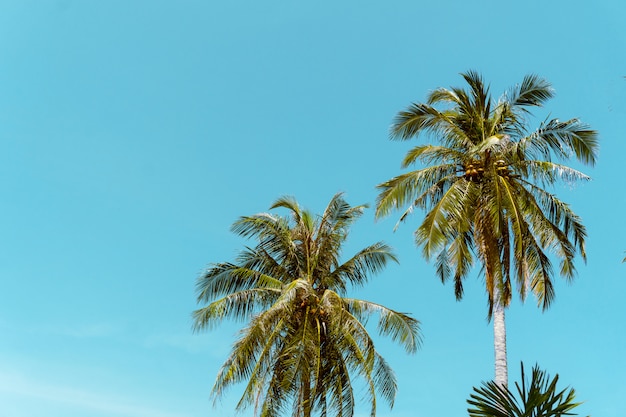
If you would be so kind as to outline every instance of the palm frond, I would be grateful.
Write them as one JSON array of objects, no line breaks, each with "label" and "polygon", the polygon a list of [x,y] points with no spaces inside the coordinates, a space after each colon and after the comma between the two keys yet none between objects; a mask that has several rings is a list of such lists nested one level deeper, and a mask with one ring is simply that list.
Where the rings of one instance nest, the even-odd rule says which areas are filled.
[{"label": "palm frond", "polygon": [[401,167],[405,168],[419,161],[427,165],[431,165],[434,163],[441,163],[443,164],[451,162],[455,164],[460,160],[465,159],[465,154],[458,150],[443,146],[435,146],[428,144],[429,145],[417,146],[411,149],[406,155],[402,162]]},{"label": "palm frond", "polygon": [[559,181],[561,181],[568,185],[573,185],[580,181],[589,181],[590,177],[580,171],[567,166],[549,161],[529,160],[518,162],[513,169],[520,170],[520,174],[523,174],[529,181],[521,180],[525,182],[536,183],[544,185],[551,185]]},{"label": "palm frond", "polygon": [[381,184],[376,187],[381,190],[377,200],[376,210],[375,214],[377,218],[382,218],[390,214],[392,210],[401,208],[411,202],[417,199],[428,191],[428,194],[437,197],[435,190],[443,189],[445,185],[452,182],[457,179],[457,164],[446,164],[434,166],[403,174]]},{"label": "palm frond", "polygon": [[223,295],[259,287],[264,288],[280,288],[282,284],[281,281],[261,272],[257,269],[227,263],[213,265],[206,273],[199,277],[196,283],[197,298],[198,302],[206,302]]},{"label": "palm frond", "polygon": [[597,131],[591,130],[588,126],[577,119],[572,119],[562,122],[555,118],[544,123],[534,132],[523,140],[524,145],[526,146],[530,155],[549,160],[550,156],[549,152],[553,153],[556,157],[562,160],[566,160],[573,157],[585,164],[593,166],[596,161],[598,153],[598,142]]},{"label": "palm frond", "polygon": [[193,314],[194,323],[193,327],[195,331],[213,328],[227,318],[238,320],[244,320],[248,318],[257,311],[270,307],[279,297],[281,293],[280,289],[258,288],[240,291],[230,294],[211,303],[207,306],[194,311]]},{"label": "palm frond", "polygon": [[530,379],[526,378],[522,363],[521,382],[515,382],[516,393],[492,381],[483,383],[481,387],[475,388],[467,401],[470,406],[468,410],[470,417],[560,417],[577,415],[573,410],[582,403],[575,402],[575,392],[573,388],[557,389],[557,385],[559,378],[558,373],[552,380],[548,374],[537,366],[533,367]]},{"label": "palm frond", "polygon": [[361,250],[351,258],[339,266],[327,276],[323,283],[323,287],[332,289],[337,292],[340,287],[343,290],[338,284],[350,283],[355,286],[363,286],[367,281],[370,274],[375,274],[383,270],[389,261],[398,263],[398,259],[393,253],[391,248],[382,242],[378,242]]},{"label": "palm frond", "polygon": [[507,95],[507,101],[511,103],[512,106],[523,109],[526,113],[528,110],[524,107],[538,107],[554,96],[554,91],[549,82],[534,74],[529,74],[524,77],[521,83],[512,88]]},{"label": "palm frond", "polygon": [[427,214],[422,224],[415,232],[415,240],[418,246],[422,246],[425,258],[429,259],[440,250],[444,247],[450,236],[457,230],[455,220],[460,218],[465,214],[465,208],[460,202],[464,201],[467,194],[468,196],[468,186],[466,182],[462,181],[457,181],[450,186],[437,201],[435,205]]},{"label": "palm frond", "polygon": [[[531,211],[534,215],[532,218],[536,220],[533,230],[538,233],[543,231],[552,233],[552,236],[542,232],[543,244],[547,246],[551,242],[558,242],[561,247],[560,258],[573,259],[574,255],[572,248],[576,247],[584,261],[586,261],[585,240],[587,235],[585,227],[580,217],[574,213],[570,206],[560,200],[553,194],[531,184],[527,184],[527,187],[522,187],[518,188],[519,193],[525,197],[525,202],[531,206]],[[566,277],[571,277],[571,274],[565,274]]]},{"label": "palm frond", "polygon": [[445,88],[439,88],[430,92],[426,100],[426,104],[433,106],[434,105],[442,103],[454,105],[460,103],[460,99],[458,95],[453,91]]},{"label": "palm frond", "polygon": [[457,115],[453,112],[445,110],[440,111],[433,107],[423,104],[414,104],[405,111],[398,113],[392,124],[390,131],[390,135],[391,139],[407,140],[413,137],[417,137],[422,133],[430,133],[436,135],[444,135],[448,140],[443,144],[450,147],[462,147],[471,145],[471,139],[463,129],[459,122]]},{"label": "palm frond", "polygon": [[401,344],[410,353],[414,353],[421,344],[420,327],[420,322],[406,314],[394,311],[383,306],[372,302],[362,300],[347,298],[342,299],[347,311],[354,315],[359,321],[367,321],[372,314],[379,314],[378,329],[381,335],[389,336],[393,340]]},{"label": "palm frond", "polygon": [[484,121],[489,119],[491,103],[491,99],[488,86],[485,85],[481,75],[475,71],[471,70],[461,74],[469,86],[471,91],[472,101],[470,107],[471,114],[476,117],[477,120]]},{"label": "palm frond", "polygon": [[290,211],[293,217],[294,223],[300,223],[302,216],[302,212],[300,207],[296,199],[292,196],[282,196],[275,201],[270,207],[270,210],[277,208],[284,208]]}]

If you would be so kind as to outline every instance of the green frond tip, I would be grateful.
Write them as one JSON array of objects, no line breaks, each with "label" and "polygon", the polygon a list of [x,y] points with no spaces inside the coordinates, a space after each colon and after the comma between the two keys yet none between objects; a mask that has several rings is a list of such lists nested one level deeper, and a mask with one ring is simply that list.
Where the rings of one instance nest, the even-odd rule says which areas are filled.
[{"label": "green frond tip", "polygon": [[235,261],[213,264],[196,281],[197,300],[202,306],[193,313],[194,330],[209,330],[229,319],[246,322],[219,373],[210,395],[216,400],[235,384],[243,383],[245,387],[237,408],[238,412],[252,406],[264,417],[291,415],[301,417],[327,414],[353,416],[355,401],[351,380],[360,378],[367,388],[366,400],[371,405],[371,416],[375,415],[379,397],[392,406],[397,392],[397,384],[392,370],[376,350],[365,325],[373,315],[379,318],[379,333],[402,345],[410,353],[415,353],[421,342],[419,322],[408,315],[368,301],[345,298],[349,289],[365,285],[372,275],[382,271],[389,262],[398,262],[392,248],[382,242],[370,244],[342,262],[342,249],[352,225],[362,214],[367,205],[350,206],[340,192],[333,197],[321,215],[302,209],[294,197],[281,197],[270,208],[288,211],[286,216],[269,213],[241,217],[232,226],[232,232],[255,242],[239,253]]},{"label": "green frond tip", "polygon": [[567,387],[563,389],[557,388],[559,378],[558,373],[553,379],[537,366],[533,367],[530,378],[526,377],[522,363],[521,368],[521,381],[515,383],[515,392],[492,381],[486,382],[479,388],[473,388],[473,392],[467,401],[470,406],[468,412],[470,417],[526,417],[531,416],[552,417],[573,416],[578,414],[571,412],[582,403],[575,401],[575,389]]}]

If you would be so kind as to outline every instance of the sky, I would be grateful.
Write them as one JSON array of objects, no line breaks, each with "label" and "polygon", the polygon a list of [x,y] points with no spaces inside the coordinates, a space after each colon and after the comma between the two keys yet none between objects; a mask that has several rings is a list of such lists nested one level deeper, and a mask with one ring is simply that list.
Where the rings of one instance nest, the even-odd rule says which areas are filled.
[{"label": "sky", "polygon": [[[208,394],[241,324],[230,322],[211,332],[193,333],[191,314],[196,307],[194,281],[210,263],[232,260],[248,242],[229,232],[230,225],[240,216],[266,211],[279,196],[292,195],[305,207],[319,213],[337,191],[351,204],[376,203],[376,185],[402,172],[400,161],[411,146],[422,142],[389,142],[388,129],[395,114],[437,87],[463,86],[459,73],[472,69],[482,73],[496,96],[531,72],[550,80],[557,94],[532,120],[534,126],[546,117],[579,118],[599,132],[600,152],[596,167],[581,167],[593,181],[553,190],[581,216],[588,229],[587,264],[577,259],[578,276],[571,285],[556,277],[556,301],[546,313],[537,308],[534,300],[514,301],[507,314],[510,383],[519,379],[519,362],[540,367],[576,389],[580,415],[623,416],[626,333],[626,264],[621,263],[626,245],[624,168],[626,100],[626,5],[620,1],[457,1],[280,1],[0,0],[0,414],[4,417],[230,417],[243,387],[235,387],[215,406]],[[423,214],[417,213],[394,232],[397,215],[375,222],[372,206],[353,227],[344,256],[380,240],[392,245],[400,261],[351,294],[411,314],[421,322],[424,344],[414,356],[387,340],[376,336],[377,348],[395,370],[400,388],[392,411],[382,402],[377,410],[380,417],[465,416],[471,388],[493,377],[492,335],[483,284],[478,271],[467,279],[465,299],[455,302],[452,286],[441,284],[414,244],[412,234]],[[357,417],[367,416],[367,407],[357,406]]]}]

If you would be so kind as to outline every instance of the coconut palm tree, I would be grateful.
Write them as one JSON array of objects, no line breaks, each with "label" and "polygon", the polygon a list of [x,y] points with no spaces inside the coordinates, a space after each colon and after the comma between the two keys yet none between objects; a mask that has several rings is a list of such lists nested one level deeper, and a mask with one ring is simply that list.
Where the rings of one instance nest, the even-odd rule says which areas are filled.
[{"label": "coconut palm tree", "polygon": [[564,121],[554,119],[543,121],[535,131],[528,131],[528,120],[531,108],[540,106],[554,95],[550,83],[534,75],[525,76],[520,84],[512,88],[496,102],[478,73],[471,71],[461,74],[470,88],[441,88],[430,93],[425,103],[414,104],[397,115],[391,128],[391,138],[405,140],[425,134],[437,143],[416,146],[407,153],[402,163],[403,169],[417,162],[423,164],[419,169],[400,175],[379,185],[376,216],[380,218],[397,209],[405,209],[399,223],[416,209],[426,210],[426,216],[415,232],[415,239],[426,259],[435,259],[437,274],[443,283],[452,277],[457,300],[463,297],[463,282],[477,260],[484,273],[489,310],[487,318],[494,321],[495,380],[504,387],[507,383],[505,309],[510,305],[513,281],[522,300],[532,291],[543,309],[548,308],[554,297],[552,264],[549,253],[559,259],[559,274],[570,281],[575,275],[574,259],[577,252],[585,259],[585,227],[570,207],[546,188],[560,181],[571,183],[589,179],[585,174],[562,164],[572,157],[585,164],[594,165],[597,153],[597,133],[575,118]]},{"label": "coconut palm tree", "polygon": [[198,302],[208,304],[194,312],[195,329],[209,329],[228,318],[247,321],[218,375],[211,392],[215,399],[221,397],[228,388],[237,383],[247,381],[243,394],[237,406],[238,411],[254,404],[256,414],[267,417],[291,414],[295,417],[309,417],[314,414],[352,417],[355,404],[352,380],[358,377],[366,386],[366,397],[371,405],[371,416],[375,415],[378,395],[392,405],[396,392],[396,382],[393,371],[377,351],[365,325],[370,315],[378,316],[378,332],[398,342],[410,353],[415,352],[420,343],[419,322],[409,316],[375,303],[346,297],[348,287],[365,285],[369,274],[381,271],[388,262],[397,260],[388,246],[380,242],[363,249],[344,262],[340,262],[341,249],[353,222],[360,217],[365,206],[350,207],[340,193],[332,198],[321,217],[302,209],[292,197],[279,198],[269,209],[283,208],[289,211],[289,218],[266,213],[241,218],[232,225],[232,231],[243,237],[256,239],[256,245],[243,250],[235,262],[213,264],[197,281]]},{"label": "coconut palm tree", "polygon": [[523,363],[521,369],[521,383],[515,382],[516,393],[491,381],[485,383],[479,388],[474,387],[468,403],[472,408],[467,409],[470,417],[557,417],[577,415],[571,411],[581,404],[575,401],[575,392],[574,388],[557,389],[558,373],[553,379],[536,365],[532,370],[531,378],[527,381],[524,371]]}]

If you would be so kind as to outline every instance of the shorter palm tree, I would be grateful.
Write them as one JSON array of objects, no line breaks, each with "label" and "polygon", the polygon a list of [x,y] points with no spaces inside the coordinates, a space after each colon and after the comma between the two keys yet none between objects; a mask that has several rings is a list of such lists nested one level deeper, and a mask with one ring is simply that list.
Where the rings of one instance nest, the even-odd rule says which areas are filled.
[{"label": "shorter palm tree", "polygon": [[575,392],[573,388],[557,389],[558,373],[553,379],[537,366],[533,367],[530,381],[526,380],[522,363],[521,368],[521,383],[515,383],[517,395],[506,387],[491,381],[484,383],[482,387],[473,389],[474,393],[470,395],[468,402],[472,408],[467,409],[470,417],[556,417],[578,415],[571,411],[582,403],[575,402]]},{"label": "shorter palm tree", "polygon": [[355,404],[352,380],[356,375],[366,384],[366,400],[371,404],[371,415],[375,416],[378,394],[392,406],[397,389],[394,373],[377,351],[365,325],[370,316],[378,314],[378,332],[398,342],[410,353],[415,352],[420,343],[419,322],[407,315],[371,302],[345,297],[348,286],[361,286],[367,282],[368,274],[379,272],[388,262],[397,260],[388,246],[380,242],[362,249],[344,263],[339,262],[341,248],[348,235],[349,227],[362,213],[365,206],[350,207],[340,193],[333,197],[322,215],[316,216],[301,208],[293,198],[284,197],[275,202],[270,209],[283,208],[290,212],[290,218],[266,213],[242,217],[232,225],[232,230],[241,236],[256,238],[257,244],[242,251],[235,262],[214,264],[197,281],[198,302],[209,304],[194,312],[196,330],[210,328],[228,318],[243,320],[248,323],[233,346],[230,355],[220,370],[212,390],[212,396],[216,399],[223,395],[226,389],[237,383],[248,381],[237,407],[238,411],[254,404],[256,413],[263,417],[290,415],[296,417],[309,417],[314,414],[352,417]]}]

